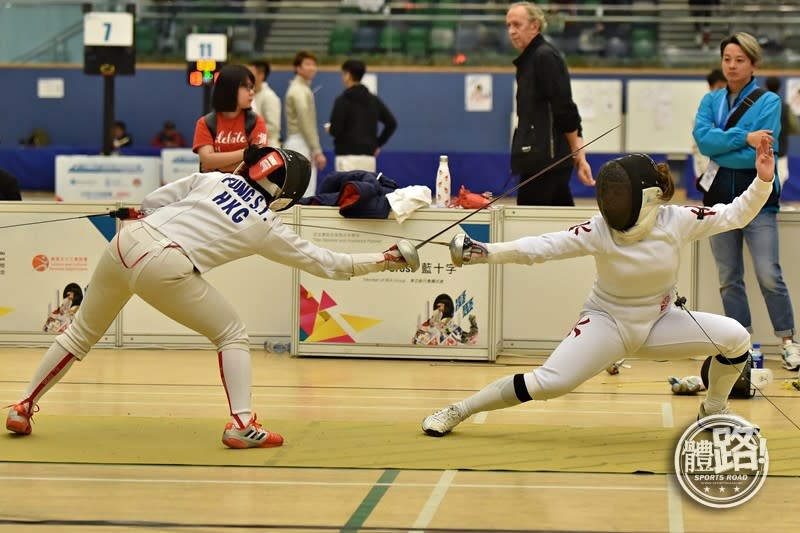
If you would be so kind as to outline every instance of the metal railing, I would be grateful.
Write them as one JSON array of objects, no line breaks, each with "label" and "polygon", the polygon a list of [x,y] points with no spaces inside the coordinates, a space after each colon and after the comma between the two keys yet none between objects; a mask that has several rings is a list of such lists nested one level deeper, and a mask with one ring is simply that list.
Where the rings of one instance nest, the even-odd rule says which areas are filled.
[{"label": "metal railing", "polygon": [[[224,31],[233,39],[236,28],[251,27],[254,34],[244,34],[243,38],[259,40],[250,47],[239,47],[243,57],[269,55],[273,61],[280,61],[283,52],[273,53],[278,45],[269,40],[279,27],[304,27],[309,36],[318,34],[316,43],[329,37],[333,26],[348,25],[356,32],[359,27],[391,28],[401,32],[413,27],[450,28],[454,47],[442,46],[421,56],[410,57],[405,50],[381,47],[350,52],[371,55],[369,63],[434,62],[438,54],[440,61],[449,62],[459,51],[455,41],[460,27],[480,26],[493,35],[492,43],[471,51],[470,59],[476,62],[508,64],[508,57],[516,54],[504,40],[504,22],[509,3],[481,2],[373,2],[368,5],[350,1],[318,0],[250,0],[232,1],[177,0],[171,1],[140,0],[135,2],[110,0],[101,2],[89,2],[94,10],[124,10],[127,4],[134,3],[137,8],[137,55],[138,61],[180,61],[185,34],[198,31]],[[720,5],[707,7],[711,17],[694,16],[688,4],[633,3],[617,4],[549,3],[543,6],[551,24],[547,36],[568,55],[572,64],[639,65],[707,64],[718,57],[712,44],[730,31],[748,31],[760,38],[765,49],[764,64],[774,63],[784,65],[800,62],[800,2],[764,3],[746,3],[724,0]],[[10,57],[0,57],[0,62],[22,63],[52,60],[65,42],[78,39],[83,30],[79,23],[53,34],[47,42],[32,42],[29,50]],[[71,0],[6,1],[0,11],[47,6],[79,6],[88,3]],[[713,34],[702,50],[694,41],[695,27],[702,25]],[[327,49],[319,56],[322,62],[339,60],[336,54]],[[32,20],[31,31],[16,29],[20,36],[37,35],[36,21]],[[635,29],[648,29],[646,33],[633,34]],[[271,42],[271,49],[264,50],[263,42]],[[637,48],[637,39],[648,40]],[[612,43],[617,46],[614,53],[609,50]]]}]

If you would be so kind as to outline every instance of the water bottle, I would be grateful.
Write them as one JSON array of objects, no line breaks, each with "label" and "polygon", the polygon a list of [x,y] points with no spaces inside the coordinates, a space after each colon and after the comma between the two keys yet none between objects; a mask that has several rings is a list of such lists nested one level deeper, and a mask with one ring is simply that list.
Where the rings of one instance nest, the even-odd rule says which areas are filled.
[{"label": "water bottle", "polygon": [[759,343],[753,343],[751,353],[752,367],[760,369],[764,368],[764,364],[763,355],[761,351],[761,347]]},{"label": "water bottle", "polygon": [[448,156],[441,154],[436,179],[435,204],[436,207],[446,207],[449,205],[451,197],[451,179],[448,162]]},{"label": "water bottle", "polygon": [[287,353],[291,351],[291,341],[275,338],[267,339],[264,343],[264,349],[268,352],[280,354],[281,353]]}]

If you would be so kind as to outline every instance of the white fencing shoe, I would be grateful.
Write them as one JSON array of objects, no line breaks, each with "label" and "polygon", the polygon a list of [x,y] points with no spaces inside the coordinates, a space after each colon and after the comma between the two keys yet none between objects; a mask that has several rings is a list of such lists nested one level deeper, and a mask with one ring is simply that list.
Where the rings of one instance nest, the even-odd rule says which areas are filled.
[{"label": "white fencing shoe", "polygon": [[425,418],[422,423],[422,429],[428,436],[441,437],[448,433],[467,417],[462,415],[458,408],[454,404],[437,411]]},{"label": "white fencing shoe", "polygon": [[[716,412],[707,412],[703,401],[701,403],[697,417],[697,421],[701,427],[703,427],[702,420],[713,415],[725,415],[738,421],[740,427],[751,427],[755,429],[755,431],[760,432],[760,427],[756,424],[735,413],[730,410],[729,406],[726,405],[726,407]],[[708,429],[708,430],[712,429],[711,425]]]},{"label": "white fencing shoe", "polygon": [[782,351],[783,367],[788,370],[793,371],[800,369],[800,345],[793,341],[783,344]]}]

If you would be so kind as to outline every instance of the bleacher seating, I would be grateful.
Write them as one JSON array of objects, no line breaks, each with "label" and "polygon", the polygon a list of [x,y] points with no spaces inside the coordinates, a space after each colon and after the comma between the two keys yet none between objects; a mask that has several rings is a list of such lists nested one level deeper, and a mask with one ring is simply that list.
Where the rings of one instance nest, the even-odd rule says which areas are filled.
[{"label": "bleacher seating", "polygon": [[430,29],[420,26],[412,26],[407,30],[405,48],[407,55],[413,58],[418,58],[427,55],[430,49]]},{"label": "bleacher seating", "polygon": [[368,53],[375,52],[378,48],[380,40],[380,31],[377,27],[370,25],[361,25],[355,30],[352,48],[353,51],[359,53]]},{"label": "bleacher seating", "polygon": [[431,29],[430,36],[430,49],[431,53],[446,54],[452,53],[455,41],[455,32],[453,28],[446,26],[435,26]]},{"label": "bleacher seating", "polygon": [[386,53],[402,53],[404,49],[405,39],[405,31],[398,25],[393,25],[389,24],[381,30],[379,46],[380,50]]},{"label": "bleacher seating", "polygon": [[351,52],[353,45],[353,28],[348,25],[336,25],[332,30],[329,37],[329,53],[332,55],[346,55]]}]

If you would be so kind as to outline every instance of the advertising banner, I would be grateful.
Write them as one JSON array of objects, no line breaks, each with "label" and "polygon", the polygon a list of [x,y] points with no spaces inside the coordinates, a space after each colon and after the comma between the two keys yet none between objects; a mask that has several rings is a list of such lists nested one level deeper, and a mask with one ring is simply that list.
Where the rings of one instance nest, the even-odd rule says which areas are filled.
[{"label": "advertising banner", "polygon": [[[447,244],[454,235],[464,231],[481,241],[490,240],[492,213],[487,211],[478,214],[462,224],[449,229],[419,249],[421,266],[417,272],[381,272],[353,278],[348,281],[326,280],[300,271],[296,297],[294,343],[299,343],[295,351],[299,355],[349,355],[462,359],[490,359],[490,312],[492,295],[490,265],[482,265],[461,269],[453,266]],[[301,211],[300,235],[320,245],[336,251],[349,253],[382,252],[400,238],[406,238],[416,245],[464,216],[465,210],[447,209],[421,209],[400,226],[395,220],[365,220],[342,218],[336,209],[303,207]]]},{"label": "advertising banner", "polygon": [[164,148],[161,152],[162,184],[169,183],[199,171],[200,161],[198,155],[189,148]]},{"label": "advertising banner", "polygon": [[[33,342],[50,343],[55,334],[65,330],[71,323],[84,295],[90,290],[90,276],[109,241],[115,233],[116,221],[104,214],[113,208],[55,205],[39,206],[35,204],[19,203],[19,210],[0,212],[0,226],[12,226],[3,229],[3,238],[0,247],[0,330],[0,343]],[[113,324],[107,336],[100,342],[113,342]],[[97,217],[86,217],[95,212]]]},{"label": "advertising banner", "polygon": [[78,155],[57,155],[56,160],[55,190],[57,200],[67,202],[82,202],[89,201],[138,203],[149,193],[160,186],[161,174],[161,161],[160,157],[134,156],[100,156]]}]

